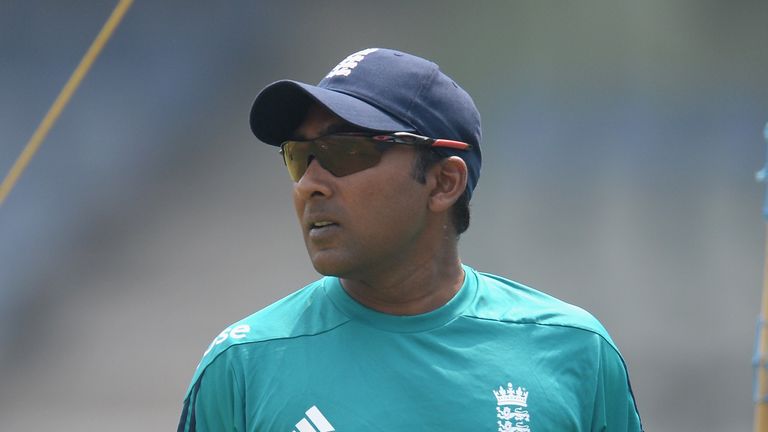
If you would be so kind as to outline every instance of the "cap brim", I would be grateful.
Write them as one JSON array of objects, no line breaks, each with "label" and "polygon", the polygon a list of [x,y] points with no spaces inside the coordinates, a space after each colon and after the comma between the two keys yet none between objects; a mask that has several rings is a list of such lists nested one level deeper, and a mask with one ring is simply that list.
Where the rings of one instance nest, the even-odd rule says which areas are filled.
[{"label": "cap brim", "polygon": [[303,120],[310,105],[314,102],[322,105],[347,122],[361,128],[379,131],[415,131],[414,127],[398,119],[370,104],[347,94],[291,80],[280,80],[264,88],[255,99],[250,115],[250,126],[256,137],[265,143],[277,146],[289,138]]}]

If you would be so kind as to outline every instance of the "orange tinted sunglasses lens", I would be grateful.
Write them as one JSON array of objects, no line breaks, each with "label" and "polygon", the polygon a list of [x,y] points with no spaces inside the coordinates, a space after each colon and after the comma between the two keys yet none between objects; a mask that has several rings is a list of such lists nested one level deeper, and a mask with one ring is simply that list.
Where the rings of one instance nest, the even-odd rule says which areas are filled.
[{"label": "orange tinted sunglasses lens", "polygon": [[308,141],[286,141],[282,146],[281,151],[284,162],[293,181],[298,182],[306,171],[313,158],[325,169],[337,177],[343,177],[372,167],[378,164],[385,148],[382,144],[364,136],[352,136],[337,135],[323,137]]}]

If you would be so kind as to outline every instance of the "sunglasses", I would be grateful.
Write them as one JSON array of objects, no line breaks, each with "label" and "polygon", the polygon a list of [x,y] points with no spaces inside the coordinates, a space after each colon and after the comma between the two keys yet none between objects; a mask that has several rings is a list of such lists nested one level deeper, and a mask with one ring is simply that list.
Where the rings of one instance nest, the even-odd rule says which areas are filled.
[{"label": "sunglasses", "polygon": [[397,132],[382,134],[360,133],[335,133],[304,141],[290,140],[282,143],[280,152],[291,177],[297,183],[305,173],[312,158],[316,159],[322,167],[337,177],[343,177],[375,166],[380,162],[383,152],[393,145],[405,145],[424,148],[449,148],[461,150],[467,150],[471,148],[469,144],[458,141],[425,137],[406,132]]}]

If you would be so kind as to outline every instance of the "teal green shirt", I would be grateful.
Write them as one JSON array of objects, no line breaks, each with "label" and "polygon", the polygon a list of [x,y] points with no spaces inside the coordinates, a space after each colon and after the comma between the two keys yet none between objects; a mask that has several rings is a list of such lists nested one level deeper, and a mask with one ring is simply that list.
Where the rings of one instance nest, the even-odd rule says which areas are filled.
[{"label": "teal green shirt", "polygon": [[589,313],[526,286],[463,266],[466,274],[463,286],[451,301],[435,311],[415,316],[397,316],[380,313],[363,306],[347,295],[336,277],[326,277],[225,329],[210,345],[197,368],[185,398],[178,431],[274,431],[297,432],[362,431],[484,431],[495,432],[640,431],[641,426],[623,358],[601,324]]}]

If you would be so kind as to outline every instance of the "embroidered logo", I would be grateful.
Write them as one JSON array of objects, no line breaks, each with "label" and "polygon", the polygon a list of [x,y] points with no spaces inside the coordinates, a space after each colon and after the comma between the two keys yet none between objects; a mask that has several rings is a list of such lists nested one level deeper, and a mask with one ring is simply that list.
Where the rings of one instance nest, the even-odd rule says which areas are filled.
[{"label": "embroidered logo", "polygon": [[343,60],[328,73],[325,78],[331,78],[337,76],[348,76],[357,65],[361,61],[369,54],[378,50],[377,48],[369,48],[352,54]]},{"label": "embroidered logo", "polygon": [[204,356],[211,352],[214,347],[224,342],[228,339],[238,340],[246,337],[248,333],[251,329],[249,325],[244,324],[233,327],[229,327],[220,333],[213,341],[203,355]]},{"label": "embroidered logo", "polygon": [[528,423],[530,422],[530,415],[526,408],[528,399],[529,392],[524,387],[514,387],[512,383],[508,382],[506,389],[500,385],[498,390],[492,390],[497,402],[497,416],[498,432],[530,432],[531,430]]},{"label": "embroidered logo", "polygon": [[334,427],[331,424],[315,405],[313,406],[305,412],[306,416],[299,421],[295,426],[296,428],[291,432],[331,432],[335,431]]}]

